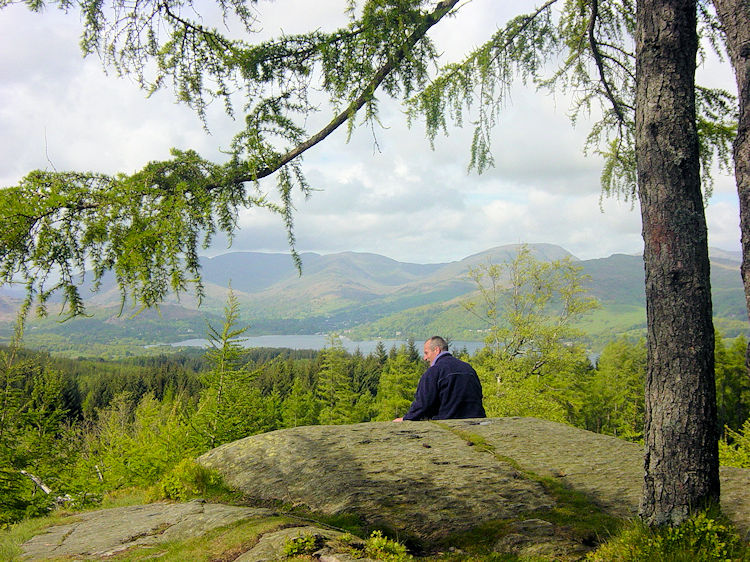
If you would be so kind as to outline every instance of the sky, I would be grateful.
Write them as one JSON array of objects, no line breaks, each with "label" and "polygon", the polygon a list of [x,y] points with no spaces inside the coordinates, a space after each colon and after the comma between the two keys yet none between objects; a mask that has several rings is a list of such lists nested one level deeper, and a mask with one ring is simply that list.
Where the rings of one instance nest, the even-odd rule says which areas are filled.
[{"label": "sky", "polygon": [[[454,261],[496,246],[521,243],[554,243],[582,259],[603,258],[615,253],[639,254],[643,249],[638,203],[600,197],[600,159],[582,154],[588,127],[584,121],[573,127],[568,117],[568,98],[515,87],[492,138],[495,166],[481,175],[468,171],[471,130],[453,128],[430,149],[421,122],[408,128],[400,105],[383,102],[380,116],[381,128],[358,128],[347,144],[345,131],[339,131],[305,154],[303,167],[315,192],[307,199],[296,197],[295,231],[298,251],[326,253],[349,251],[378,253],[404,262],[433,263]],[[29,12],[23,5],[11,5],[0,13],[0,187],[15,185],[27,172],[36,169],[133,173],[151,160],[168,159],[170,147],[195,149],[202,155],[220,161],[239,125],[224,115],[221,107],[209,107],[208,135],[191,109],[174,101],[171,91],[165,89],[148,98],[133,80],[105,71],[95,55],[84,59],[78,45],[81,28],[78,14],[49,8],[42,14]],[[434,38],[447,60],[456,60],[495,30],[519,3],[473,0],[465,4],[457,17],[436,26]],[[342,21],[343,0],[260,0],[258,7],[262,30],[256,38],[331,26]],[[220,238],[204,253],[214,255],[231,251],[288,252],[287,237],[279,218],[253,208],[240,214],[240,229],[230,247]],[[714,193],[706,209],[710,247],[739,251],[738,203],[733,178],[716,173]],[[729,66],[712,59],[698,73],[713,85],[735,90]],[[199,10],[212,4],[195,0]],[[262,185],[272,191],[272,181]]]}]

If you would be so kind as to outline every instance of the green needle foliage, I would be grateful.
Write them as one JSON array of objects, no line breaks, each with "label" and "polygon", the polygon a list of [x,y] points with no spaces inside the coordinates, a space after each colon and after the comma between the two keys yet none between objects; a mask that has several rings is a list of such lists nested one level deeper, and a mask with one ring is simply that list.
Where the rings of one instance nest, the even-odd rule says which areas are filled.
[{"label": "green needle foliage", "polygon": [[210,367],[203,375],[203,388],[197,410],[191,419],[191,425],[199,435],[206,448],[212,448],[224,443],[244,437],[251,434],[274,428],[276,413],[275,396],[262,396],[260,389],[253,384],[258,373],[246,364],[241,337],[247,328],[238,328],[239,312],[239,303],[230,288],[224,312],[224,321],[220,331],[209,326],[209,340],[211,347],[206,355]]},{"label": "green needle foliage", "polygon": [[294,427],[317,424],[320,408],[320,402],[317,400],[313,391],[301,378],[296,378],[289,393],[283,403],[282,416],[283,425],[286,427]]},{"label": "green needle foliage", "polygon": [[347,354],[342,345],[340,338],[333,336],[330,342],[330,346],[321,351],[321,364],[318,376],[316,391],[320,406],[319,420],[321,424],[343,424],[352,422],[354,406],[358,398],[353,389],[347,366]]},{"label": "green needle foliage", "polygon": [[[221,99],[229,116],[234,117],[237,100],[244,98],[242,127],[232,142],[228,161],[219,165],[205,160],[193,151],[174,151],[172,160],[150,163],[137,173],[111,176],[96,173],[32,171],[16,186],[0,191],[0,216],[5,227],[0,235],[0,283],[23,283],[27,290],[27,303],[36,302],[42,315],[52,293],[64,293],[63,313],[72,317],[86,311],[79,290],[84,271],[91,270],[95,289],[106,271],[114,272],[123,299],[138,307],[156,306],[169,292],[180,293],[191,287],[200,299],[202,295],[197,250],[208,245],[218,230],[232,238],[239,210],[259,206],[281,216],[297,266],[302,266],[294,250],[292,189],[308,194],[310,189],[300,167],[300,155],[346,122],[352,130],[357,112],[362,110],[366,123],[377,121],[376,88],[381,88],[391,97],[406,97],[426,85],[428,65],[438,57],[426,34],[458,1],[441,2],[434,10],[424,11],[421,0],[370,0],[356,17],[354,3],[349,4],[350,24],[329,34],[318,31],[255,43],[228,37],[203,25],[192,1],[130,3],[118,0],[105,4],[96,0],[86,0],[79,5],[84,21],[82,47],[85,54],[96,53],[120,74],[133,74],[150,93],[171,83],[178,99],[194,108],[202,119],[209,103]],[[312,136],[300,123],[319,108],[308,96],[314,76],[335,114],[328,125]],[[219,2],[224,19],[237,23],[250,38],[255,30],[254,0]],[[274,173],[278,184],[274,197],[262,190],[258,181]],[[73,5],[63,0],[50,3],[68,11]],[[29,9],[42,10],[45,2],[31,2]]]},{"label": "green needle foliage", "polygon": [[237,162],[219,166],[206,161],[192,151],[182,152],[174,150],[172,161],[150,163],[141,171],[130,176],[35,171],[26,176],[17,187],[0,190],[0,212],[5,226],[0,242],[0,280],[3,284],[26,283],[28,305],[35,298],[42,314],[46,313],[46,303],[52,294],[60,290],[66,298],[61,308],[68,317],[84,313],[84,304],[78,289],[85,270],[89,270],[96,290],[106,272],[112,271],[122,291],[122,299],[146,307],[157,305],[171,292],[181,293],[191,284],[200,298],[203,293],[199,271],[198,248],[208,246],[217,230],[230,235],[235,230],[238,210],[250,206],[261,206],[283,213],[278,206],[270,204],[256,190],[249,194],[244,186],[232,181]]},{"label": "green needle foliage", "polygon": [[66,411],[62,400],[63,380],[59,372],[40,362],[21,353],[18,343],[21,332],[19,328],[9,349],[0,351],[0,490],[0,528],[22,517],[43,514],[53,505],[55,498],[48,489],[44,490],[45,483],[55,486],[61,479],[61,467],[71,452],[65,425]]},{"label": "green needle foliage", "polygon": [[415,360],[410,354],[406,346],[402,346],[395,357],[386,359],[379,381],[376,401],[377,421],[389,421],[404,415],[408,410],[415,396],[415,391],[421,375],[425,367],[419,359]]},{"label": "green needle foliage", "polygon": [[632,441],[642,441],[645,404],[644,392],[646,369],[646,345],[643,339],[634,344],[622,338],[607,344],[599,357],[596,368],[586,382],[586,398],[580,410],[581,425],[589,430],[616,436]]}]

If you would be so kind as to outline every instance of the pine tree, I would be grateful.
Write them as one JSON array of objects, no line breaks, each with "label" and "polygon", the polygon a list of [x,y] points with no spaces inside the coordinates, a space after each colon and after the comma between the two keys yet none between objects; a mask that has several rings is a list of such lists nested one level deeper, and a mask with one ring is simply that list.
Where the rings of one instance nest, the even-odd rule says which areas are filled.
[{"label": "pine tree", "polygon": [[416,387],[423,369],[421,362],[415,362],[412,357],[412,353],[403,345],[396,356],[387,360],[381,374],[375,404],[377,415],[376,419],[380,421],[389,421],[405,414],[414,398]]},{"label": "pine tree", "polygon": [[618,339],[607,344],[599,357],[596,368],[584,388],[585,400],[581,412],[581,425],[589,430],[621,437],[633,441],[643,440],[644,400],[644,390],[646,367],[646,346],[643,340],[634,344],[624,339]]},{"label": "pine tree", "polygon": [[320,403],[316,399],[312,389],[300,378],[295,379],[290,392],[287,396],[282,405],[282,418],[284,427],[295,427],[305,425],[316,425],[318,422]]},{"label": "pine tree", "polygon": [[242,360],[243,350],[240,337],[248,328],[237,328],[239,316],[239,303],[230,287],[224,311],[224,318],[221,331],[209,326],[209,340],[211,347],[205,355],[211,367],[203,375],[203,387],[197,411],[191,419],[191,424],[203,438],[207,446],[212,448],[255,432],[250,413],[257,409],[263,403],[259,390],[250,386],[254,373],[248,371]]},{"label": "pine tree", "polygon": [[739,336],[727,347],[721,335],[717,332],[715,347],[716,390],[717,398],[717,414],[719,426],[723,432],[725,428],[735,431],[739,430],[750,416],[750,378],[745,362],[747,344],[745,336]]},{"label": "pine tree", "polygon": [[[9,348],[0,351],[0,489],[0,527],[26,516],[43,514],[52,505],[56,494],[60,489],[59,473],[74,460],[67,457],[69,442],[63,438],[63,425],[67,413],[63,404],[63,380],[60,373],[49,368],[35,357],[23,357],[20,343],[23,335],[23,323],[18,321]],[[56,490],[43,490],[36,482],[43,482],[45,487],[55,485]]]},{"label": "pine tree", "polygon": [[385,363],[388,358],[388,353],[382,340],[379,340],[376,345],[375,349],[374,354],[380,366],[383,367]]},{"label": "pine tree", "polygon": [[353,412],[357,397],[352,387],[352,382],[348,375],[346,353],[339,338],[332,336],[328,346],[320,352],[321,366],[317,378],[316,394],[320,403],[319,419],[321,424],[342,424],[351,423],[353,418]]}]

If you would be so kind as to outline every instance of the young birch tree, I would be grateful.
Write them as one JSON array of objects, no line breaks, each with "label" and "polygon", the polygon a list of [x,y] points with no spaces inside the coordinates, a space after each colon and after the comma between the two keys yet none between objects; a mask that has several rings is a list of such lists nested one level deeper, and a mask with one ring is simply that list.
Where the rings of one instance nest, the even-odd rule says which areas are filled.
[{"label": "young birch tree", "polygon": [[470,269],[469,276],[477,285],[477,297],[463,306],[486,324],[485,346],[478,355],[476,368],[482,379],[486,409],[490,416],[534,415],[557,421],[567,421],[577,407],[571,402],[574,388],[589,362],[580,340],[582,333],[573,325],[585,314],[598,307],[597,301],[587,293],[584,283],[586,279],[581,267],[568,258],[548,262],[537,259],[527,246],[521,246],[515,258],[509,262],[500,264],[487,263]]}]

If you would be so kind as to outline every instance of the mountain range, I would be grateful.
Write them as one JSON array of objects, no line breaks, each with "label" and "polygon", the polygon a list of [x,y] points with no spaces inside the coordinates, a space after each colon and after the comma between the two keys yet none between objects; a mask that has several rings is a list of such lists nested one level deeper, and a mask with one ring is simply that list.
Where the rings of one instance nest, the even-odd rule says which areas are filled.
[{"label": "mountain range", "polygon": [[[93,294],[85,284],[81,290],[91,316],[61,323],[56,319],[34,320],[28,333],[34,340],[46,338],[145,342],[172,341],[204,335],[207,321],[213,325],[220,323],[229,285],[240,303],[241,322],[250,326],[249,334],[289,334],[341,332],[353,338],[396,338],[410,336],[418,339],[440,332],[456,339],[481,340],[481,326],[462,306],[477,288],[468,276],[468,269],[484,263],[504,263],[516,257],[520,245],[507,245],[490,249],[454,262],[429,264],[403,263],[378,254],[347,252],[325,255],[304,252],[301,256],[303,266],[301,276],[289,255],[280,253],[234,252],[201,259],[206,298],[199,308],[192,294],[170,299],[156,310],[146,311],[134,316],[120,313],[120,296],[112,278],[105,279],[99,291]],[[644,269],[642,256],[618,254],[602,259],[580,260],[563,248],[552,244],[529,244],[529,249],[537,259],[550,261],[568,257],[582,267],[590,293],[603,305],[580,324],[593,340],[643,332],[645,321]],[[729,337],[748,329],[738,252],[711,249],[711,265],[715,323]],[[0,318],[9,324],[19,296],[5,287],[0,292]]]}]

